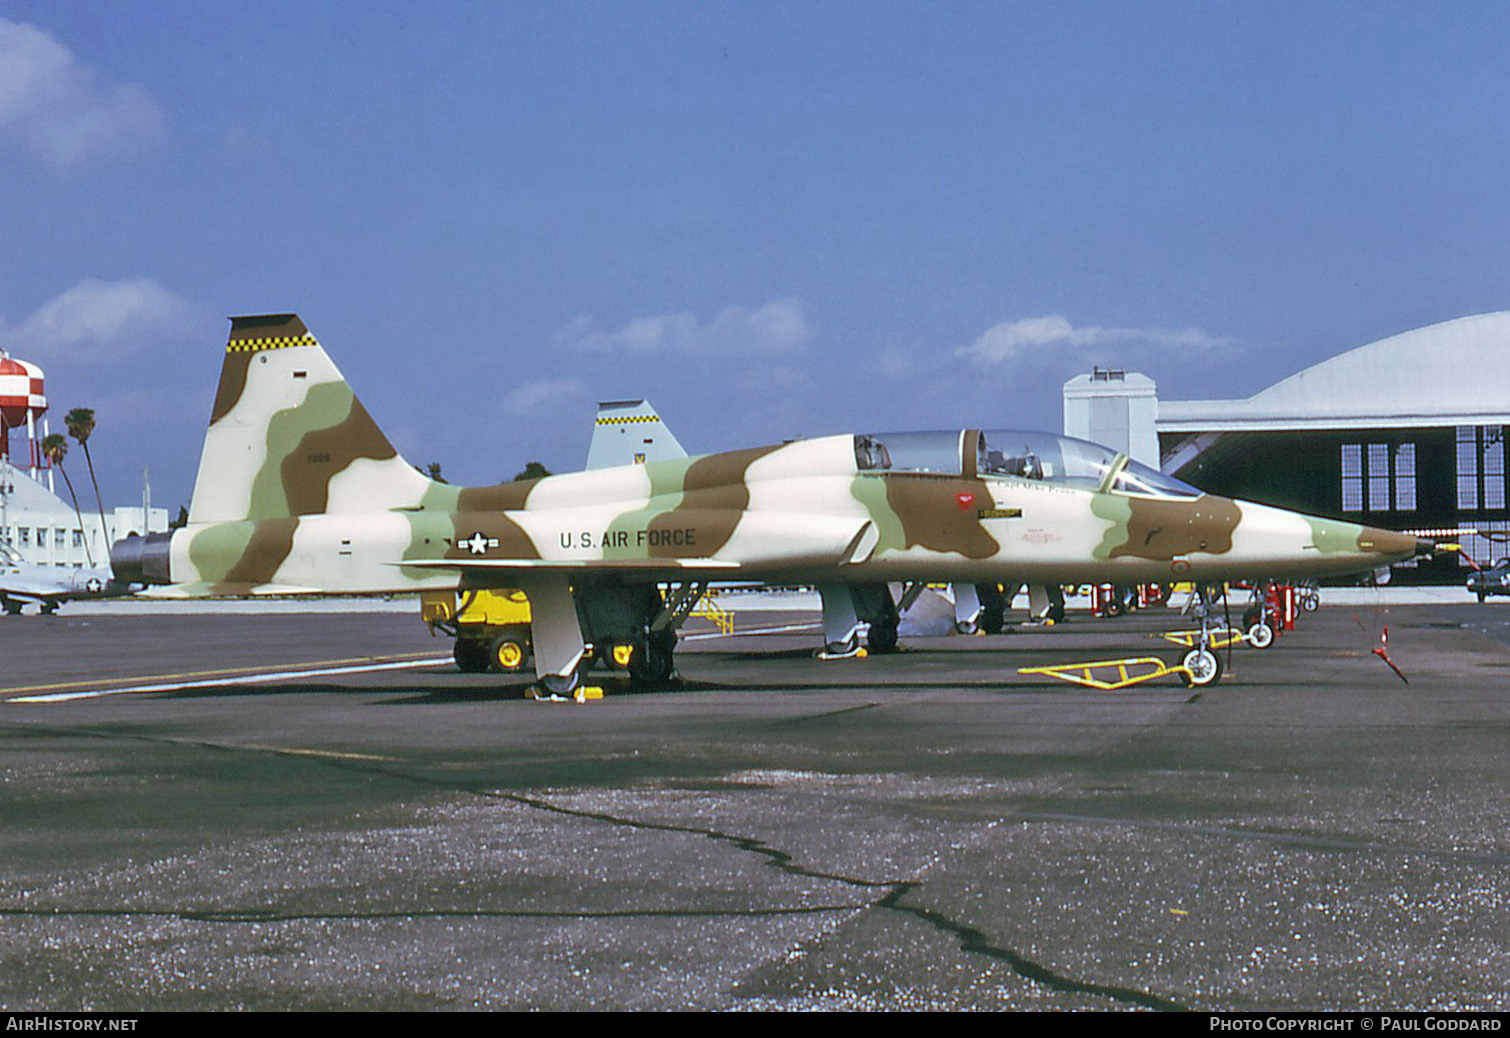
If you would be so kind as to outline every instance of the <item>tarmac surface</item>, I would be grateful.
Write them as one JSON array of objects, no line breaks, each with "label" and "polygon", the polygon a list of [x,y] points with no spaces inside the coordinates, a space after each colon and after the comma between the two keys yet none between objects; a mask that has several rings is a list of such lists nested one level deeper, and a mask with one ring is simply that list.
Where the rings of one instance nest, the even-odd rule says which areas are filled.
[{"label": "tarmac surface", "polygon": [[518,699],[523,679],[459,674],[413,613],[135,615],[128,609],[0,619],[0,1007],[8,1010],[885,1009],[1505,1010],[1510,1007],[1510,654],[1510,603],[1397,605],[1381,600],[1309,613],[1270,650],[1235,649],[1220,684],[1189,690],[1171,676],[1112,693],[1079,688],[1018,667],[1181,651],[1149,635],[1188,626],[1165,609],[994,637],[910,638],[903,654],[823,663],[810,658],[817,635],[800,629],[812,617],[754,611],[736,616],[736,636],[684,640],[679,690],[632,695],[611,675],[602,702],[551,704]]}]

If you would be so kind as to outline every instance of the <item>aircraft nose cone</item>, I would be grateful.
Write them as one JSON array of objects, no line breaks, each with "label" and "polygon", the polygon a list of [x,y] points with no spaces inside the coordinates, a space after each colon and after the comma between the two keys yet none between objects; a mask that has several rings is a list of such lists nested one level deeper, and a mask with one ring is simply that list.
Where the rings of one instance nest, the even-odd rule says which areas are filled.
[{"label": "aircraft nose cone", "polygon": [[[1434,545],[1430,542],[1411,535],[1370,527],[1364,527],[1359,534],[1359,550],[1384,556],[1397,557],[1403,559],[1430,552]],[[1422,545],[1427,546],[1423,553]]]}]

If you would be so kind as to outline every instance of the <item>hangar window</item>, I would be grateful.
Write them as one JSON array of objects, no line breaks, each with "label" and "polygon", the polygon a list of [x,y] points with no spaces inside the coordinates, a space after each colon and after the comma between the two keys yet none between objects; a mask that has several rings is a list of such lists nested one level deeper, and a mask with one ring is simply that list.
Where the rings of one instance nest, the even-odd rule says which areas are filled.
[{"label": "hangar window", "polygon": [[1415,443],[1371,443],[1367,444],[1342,444],[1341,449],[1341,504],[1343,512],[1364,512],[1415,511],[1416,505]]},{"label": "hangar window", "polygon": [[1463,512],[1504,508],[1506,500],[1504,434],[1504,426],[1461,426],[1457,428],[1456,443],[1457,478],[1456,483],[1458,508]]},{"label": "hangar window", "polygon": [[1390,484],[1389,447],[1385,444],[1369,444],[1367,454],[1368,480],[1368,510],[1372,512],[1381,512],[1390,510]]},{"label": "hangar window", "polygon": [[1416,504],[1415,443],[1405,443],[1397,446],[1395,450],[1394,467],[1394,490],[1395,510],[1400,511],[1415,511]]},{"label": "hangar window", "polygon": [[1341,450],[1341,475],[1342,507],[1345,512],[1361,511],[1363,507],[1363,482],[1362,449],[1359,444],[1343,444]]}]

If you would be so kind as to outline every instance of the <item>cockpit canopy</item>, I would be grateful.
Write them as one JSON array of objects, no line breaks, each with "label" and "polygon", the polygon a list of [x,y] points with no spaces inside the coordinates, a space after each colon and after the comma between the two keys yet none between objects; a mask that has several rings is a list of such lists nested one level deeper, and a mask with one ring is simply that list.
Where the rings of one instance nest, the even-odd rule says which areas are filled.
[{"label": "cockpit canopy", "polygon": [[1166,498],[1196,498],[1203,492],[1107,447],[1087,441],[1050,433],[1016,430],[957,430],[856,435],[855,440],[856,463],[862,471],[897,471],[959,476],[1008,476],[1080,487]]}]

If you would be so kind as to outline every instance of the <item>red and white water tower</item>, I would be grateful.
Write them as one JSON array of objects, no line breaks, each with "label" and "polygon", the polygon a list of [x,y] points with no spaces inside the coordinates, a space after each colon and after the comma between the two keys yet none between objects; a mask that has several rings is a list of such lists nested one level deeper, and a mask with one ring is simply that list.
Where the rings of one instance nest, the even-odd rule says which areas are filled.
[{"label": "red and white water tower", "polygon": [[37,431],[37,425],[47,408],[42,370],[34,364],[14,359],[5,351],[0,351],[0,454],[19,468],[24,462],[11,452],[10,431],[25,426],[28,445],[24,464],[30,476],[35,479],[40,469],[50,469],[42,455],[41,442],[47,433],[45,418],[41,437]]}]

